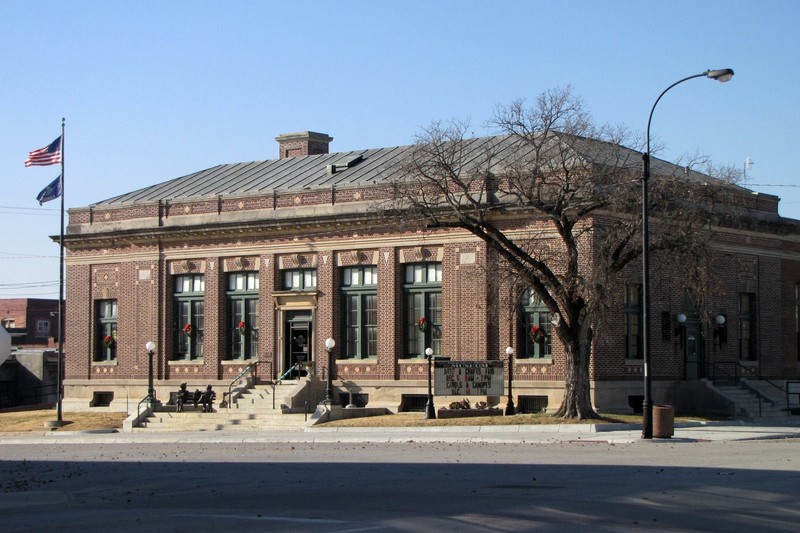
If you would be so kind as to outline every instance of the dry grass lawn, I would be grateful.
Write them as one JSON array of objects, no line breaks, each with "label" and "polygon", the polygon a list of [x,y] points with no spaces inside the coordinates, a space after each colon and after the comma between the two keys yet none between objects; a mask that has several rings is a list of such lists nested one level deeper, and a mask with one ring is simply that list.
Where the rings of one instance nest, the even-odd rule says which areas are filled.
[{"label": "dry grass lawn", "polygon": [[[588,423],[600,424],[615,423],[641,424],[641,415],[602,415],[602,419],[592,420],[566,420],[539,414],[520,414],[512,416],[493,416],[426,420],[422,412],[414,412],[334,421],[320,425],[324,427],[399,427],[501,425],[573,424]],[[78,431],[116,429],[120,429],[127,414],[114,412],[76,412],[61,414],[65,425],[60,428],[53,428],[52,431]],[[55,409],[8,412],[0,412],[0,432],[21,432],[44,431],[46,422],[53,421],[57,419]]]},{"label": "dry grass lawn", "polygon": [[422,412],[413,412],[363,418],[356,418],[334,421],[319,425],[323,427],[380,427],[443,426],[510,425],[570,424],[627,423],[641,424],[641,416],[629,415],[605,415],[601,419],[589,420],[562,419],[540,414],[519,414],[512,416],[494,416],[436,419],[426,420]]},{"label": "dry grass lawn", "polygon": [[[52,431],[77,431],[111,429],[121,429],[127,414],[118,412],[78,412],[70,413],[62,412],[62,420],[65,424],[60,428],[53,428]],[[55,409],[47,409],[45,410],[38,410],[7,412],[0,413],[0,432],[21,432],[44,431],[46,422],[57,420],[57,414]]]}]

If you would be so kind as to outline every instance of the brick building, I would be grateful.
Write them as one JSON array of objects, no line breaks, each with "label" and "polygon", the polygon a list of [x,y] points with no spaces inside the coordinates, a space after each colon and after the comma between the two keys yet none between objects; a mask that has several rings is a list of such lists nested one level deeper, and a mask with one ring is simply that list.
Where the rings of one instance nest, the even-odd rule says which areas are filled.
[{"label": "brick building", "polygon": [[[260,380],[272,381],[291,372],[297,362],[308,363],[310,375],[325,378],[329,364],[324,339],[336,339],[332,376],[339,393],[354,390],[369,396],[369,404],[396,408],[427,389],[426,347],[455,360],[506,360],[506,346],[514,347],[514,389],[517,403],[525,408],[557,408],[562,398],[565,353],[550,335],[548,312],[528,292],[512,304],[486,268],[493,260],[484,243],[462,230],[420,231],[382,222],[369,207],[385,194],[385,184],[410,147],[392,147],[330,154],[331,137],[313,131],[277,136],[280,159],[218,166],[70,211],[67,232],[67,329],[65,399],[74,408],[86,407],[97,392],[113,393],[112,409],[126,409],[125,398],[137,401],[146,395],[149,360],[144,343],[155,341],[154,369],[157,397],[164,398],[182,382],[225,385],[255,361]],[[697,312],[679,273],[659,268],[652,282],[652,364],[654,400],[691,410],[706,402],[709,377],[724,367],[744,368],[779,381],[798,378],[798,296],[800,292],[800,241],[797,222],[778,217],[778,198],[742,190],[742,199],[754,220],[765,222],[756,230],[720,230],[713,246],[723,286],[710,314]],[[614,295],[613,317],[592,342],[592,385],[595,407],[605,411],[629,411],[641,405],[642,386],[640,273],[633,267]],[[532,325],[542,326],[544,337],[534,343],[526,333]]]},{"label": "brick building", "polygon": [[51,299],[17,298],[10,299],[0,299],[0,325],[11,333],[13,345],[38,346],[52,346],[53,340],[57,341],[57,326],[58,300]]}]

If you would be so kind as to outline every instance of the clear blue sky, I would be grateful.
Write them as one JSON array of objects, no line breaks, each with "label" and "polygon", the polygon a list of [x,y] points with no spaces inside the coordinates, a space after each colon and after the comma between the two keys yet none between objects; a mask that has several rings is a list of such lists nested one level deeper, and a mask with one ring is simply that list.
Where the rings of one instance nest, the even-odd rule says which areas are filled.
[{"label": "clear blue sky", "polygon": [[495,107],[518,98],[533,98],[546,89],[571,85],[599,121],[623,125],[642,134],[653,102],[675,80],[710,69],[732,67],[737,75],[726,85],[701,78],[673,88],[658,105],[650,134],[667,148],[658,155],[672,160],[694,151],[710,155],[716,163],[742,167],[747,156],[756,163],[747,173],[755,191],[781,196],[781,215],[800,219],[800,185],[794,157],[800,148],[798,89],[800,82],[800,3],[795,0],[476,1],[460,0],[346,1],[104,1],[38,2],[7,0],[0,3],[0,187],[0,297],[57,297],[58,247],[48,237],[59,233],[58,200],[39,206],[35,195],[58,175],[58,166],[24,168],[28,151],[47,145],[60,134],[61,117],[66,117],[66,208],[77,207],[219,164],[278,157],[275,135],[309,129],[333,136],[332,151],[403,145],[434,119],[470,119],[476,135],[492,133],[483,126]]}]

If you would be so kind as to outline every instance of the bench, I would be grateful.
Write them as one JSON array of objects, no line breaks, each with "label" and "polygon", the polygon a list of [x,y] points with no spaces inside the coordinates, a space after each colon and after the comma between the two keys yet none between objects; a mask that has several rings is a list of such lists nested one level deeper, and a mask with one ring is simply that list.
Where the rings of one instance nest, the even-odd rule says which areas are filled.
[{"label": "bench", "polygon": [[[193,410],[204,409],[203,400],[204,393],[198,389],[193,392],[188,391],[178,391],[170,392],[170,398],[167,405],[174,405],[176,408],[176,412],[181,412],[187,408],[192,408]],[[216,397],[215,391],[211,391],[212,396],[209,405],[209,412],[213,410],[213,404]],[[183,393],[184,397],[183,401],[180,401],[180,397]]]}]

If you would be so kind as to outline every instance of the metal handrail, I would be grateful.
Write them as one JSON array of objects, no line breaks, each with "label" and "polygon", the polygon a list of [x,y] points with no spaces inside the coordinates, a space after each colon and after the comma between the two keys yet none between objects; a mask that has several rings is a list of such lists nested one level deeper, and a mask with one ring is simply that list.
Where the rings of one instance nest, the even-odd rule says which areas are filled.
[{"label": "metal handrail", "polygon": [[[734,383],[738,385],[743,374],[746,374],[760,381],[768,384],[780,391],[787,398],[786,405],[787,414],[791,414],[789,410],[788,386],[786,390],[778,384],[768,379],[762,378],[759,371],[743,364],[739,361],[730,361],[728,362],[719,362],[711,363],[712,368],[711,379],[716,380],[716,369],[728,366],[733,366],[733,375]],[[761,391],[749,385],[746,385],[748,389],[755,393],[758,397],[759,401],[759,414],[761,414],[761,403],[762,399],[773,403],[772,399],[768,397]]]},{"label": "metal handrail", "polygon": [[[257,361],[251,364],[240,372],[231,382],[229,385],[227,394],[228,398],[227,405],[228,410],[230,409],[232,402],[232,390],[233,384],[237,382],[242,376],[248,372],[253,370],[257,366],[259,362]],[[255,384],[255,376],[253,381]]]},{"label": "metal handrail", "polygon": [[137,423],[141,424],[141,414],[140,407],[141,409],[141,404],[145,402],[150,402],[150,404],[154,403],[154,398],[152,397],[149,394],[139,402],[137,406]]},{"label": "metal handrail", "polygon": [[275,390],[276,386],[280,383],[292,372],[296,370],[299,372],[300,368],[299,363],[294,363],[296,364],[291,367],[278,378],[278,380],[272,383],[272,387],[273,409],[275,409]]}]

